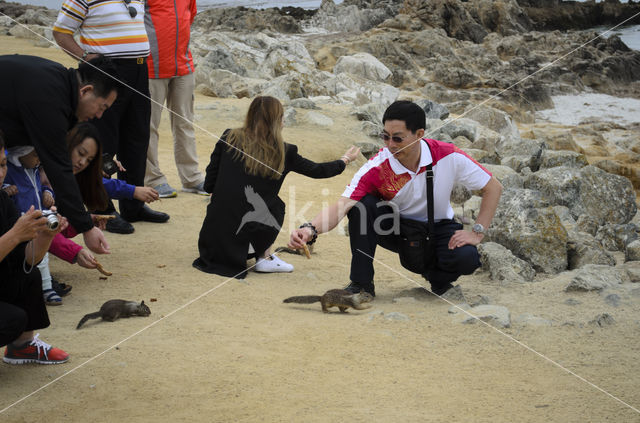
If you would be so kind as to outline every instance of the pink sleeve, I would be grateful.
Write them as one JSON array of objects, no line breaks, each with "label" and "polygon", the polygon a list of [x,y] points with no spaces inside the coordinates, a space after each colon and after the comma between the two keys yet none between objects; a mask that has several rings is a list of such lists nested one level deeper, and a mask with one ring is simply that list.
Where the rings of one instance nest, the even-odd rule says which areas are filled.
[{"label": "pink sleeve", "polygon": [[60,233],[63,234],[65,238],[71,238],[75,237],[78,233],[75,229],[70,223],[67,228]]},{"label": "pink sleeve", "polygon": [[49,248],[49,252],[50,252],[57,257],[66,261],[72,264],[75,262],[76,257],[78,253],[83,247],[72,241],[64,236],[60,233],[57,233],[53,239]]}]

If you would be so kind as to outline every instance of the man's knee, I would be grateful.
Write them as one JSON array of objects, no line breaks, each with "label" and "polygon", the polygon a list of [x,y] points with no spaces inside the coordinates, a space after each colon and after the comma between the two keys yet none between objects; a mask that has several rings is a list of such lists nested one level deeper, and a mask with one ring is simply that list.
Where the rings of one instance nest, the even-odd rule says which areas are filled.
[{"label": "man's knee", "polygon": [[466,245],[449,251],[449,254],[447,254],[438,258],[438,267],[444,270],[457,273],[463,275],[471,274],[480,266],[479,255],[476,247],[471,245]]}]

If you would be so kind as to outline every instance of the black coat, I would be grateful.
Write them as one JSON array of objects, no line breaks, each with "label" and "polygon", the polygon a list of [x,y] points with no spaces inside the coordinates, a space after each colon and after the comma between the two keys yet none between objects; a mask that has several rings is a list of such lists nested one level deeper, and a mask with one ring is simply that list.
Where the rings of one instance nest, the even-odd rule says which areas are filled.
[{"label": "black coat", "polygon": [[7,148],[24,145],[34,146],[36,151],[56,194],[56,204],[58,209],[78,232],[84,232],[94,227],[90,216],[85,210],[81,194],[74,176],[66,142],[66,134],[76,121],[75,113],[78,104],[79,86],[75,69],[67,69],[55,62],[38,57],[21,55],[0,56],[0,124],[0,128],[4,134]]},{"label": "black coat", "polygon": [[280,179],[270,179],[247,174],[240,158],[234,158],[234,151],[222,139],[216,145],[207,168],[204,186],[205,190],[212,193],[212,199],[208,207],[198,241],[200,257],[194,261],[193,266],[205,272],[243,279],[246,275],[246,266],[249,244],[251,243],[258,257],[275,241],[284,220],[285,204],[277,195],[288,172],[296,172],[312,178],[328,178],[342,173],[346,166],[343,160],[320,163],[312,162],[299,155],[295,145],[285,143],[285,165]]}]

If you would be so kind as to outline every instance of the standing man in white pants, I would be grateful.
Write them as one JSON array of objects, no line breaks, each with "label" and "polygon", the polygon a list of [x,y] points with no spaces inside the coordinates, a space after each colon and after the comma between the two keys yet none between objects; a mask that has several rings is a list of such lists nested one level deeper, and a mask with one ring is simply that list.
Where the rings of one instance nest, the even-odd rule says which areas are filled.
[{"label": "standing man in white pants", "polygon": [[156,188],[161,198],[177,197],[177,191],[169,185],[166,177],[161,170],[158,157],[159,126],[164,103],[170,111],[170,120],[174,143],[174,156],[182,186],[182,191],[207,195],[203,188],[204,176],[199,169],[193,125],[194,90],[195,84],[193,60],[189,48],[190,28],[197,12],[196,0],[176,0],[172,2],[161,0],[146,0],[145,23],[150,45],[150,54],[148,60],[150,94],[152,99],[152,106],[150,122],[150,136],[144,185]]}]

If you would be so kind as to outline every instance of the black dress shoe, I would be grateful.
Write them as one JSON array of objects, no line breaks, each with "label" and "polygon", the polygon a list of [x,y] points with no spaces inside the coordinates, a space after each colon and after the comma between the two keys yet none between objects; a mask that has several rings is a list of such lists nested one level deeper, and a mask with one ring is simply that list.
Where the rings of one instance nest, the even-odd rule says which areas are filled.
[{"label": "black dress shoe", "polygon": [[357,284],[354,282],[352,282],[343,289],[351,293],[355,294],[359,293],[364,290],[366,292],[372,295],[372,297],[375,297],[375,289],[373,283],[370,283],[363,286],[364,285]]},{"label": "black dress shoe", "polygon": [[168,221],[170,217],[168,214],[161,212],[152,210],[151,208],[144,204],[136,216],[131,216],[125,215],[124,217],[128,222],[132,222],[143,221],[154,223],[163,223]]},{"label": "black dress shoe", "polygon": [[130,223],[125,220],[116,212],[112,212],[111,214],[115,215],[115,218],[107,221],[105,230],[112,233],[125,234],[130,234],[134,232],[134,227]]}]

